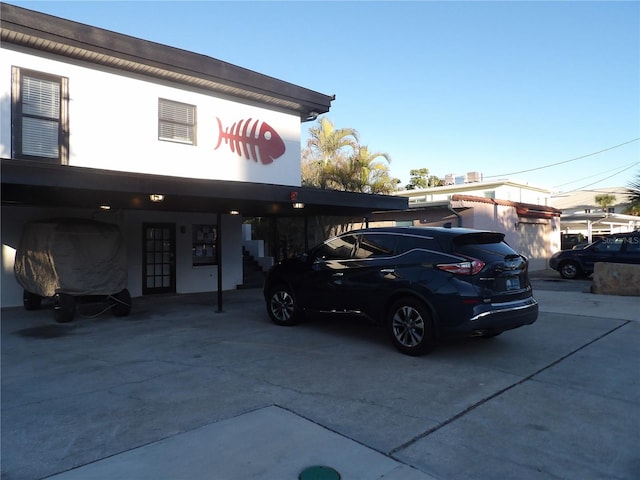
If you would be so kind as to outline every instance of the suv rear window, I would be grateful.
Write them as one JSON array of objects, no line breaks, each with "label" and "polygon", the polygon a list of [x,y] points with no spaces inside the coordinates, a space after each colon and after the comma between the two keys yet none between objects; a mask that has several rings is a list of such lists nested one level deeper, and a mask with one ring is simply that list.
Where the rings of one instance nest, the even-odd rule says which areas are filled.
[{"label": "suv rear window", "polygon": [[503,241],[504,235],[499,233],[484,232],[477,234],[470,234],[459,236],[454,239],[454,248],[456,252],[485,261],[494,261],[495,257],[504,258],[508,256],[518,257],[519,255],[512,248]]},{"label": "suv rear window", "polygon": [[442,249],[435,239],[433,237],[405,235],[403,235],[400,240],[398,248],[399,252],[404,253],[414,249],[420,249],[441,251]]}]

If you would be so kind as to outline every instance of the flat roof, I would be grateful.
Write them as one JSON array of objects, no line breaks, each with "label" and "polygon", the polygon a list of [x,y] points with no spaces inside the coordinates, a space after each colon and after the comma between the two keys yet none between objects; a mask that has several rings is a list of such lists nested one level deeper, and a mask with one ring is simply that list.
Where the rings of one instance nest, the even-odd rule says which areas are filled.
[{"label": "flat roof", "polygon": [[233,97],[239,100],[253,102],[296,115],[303,121],[312,120],[320,114],[328,112],[335,95],[327,95],[204,55],[145,40],[0,2],[0,39],[3,47],[20,46],[68,58],[154,78]]}]

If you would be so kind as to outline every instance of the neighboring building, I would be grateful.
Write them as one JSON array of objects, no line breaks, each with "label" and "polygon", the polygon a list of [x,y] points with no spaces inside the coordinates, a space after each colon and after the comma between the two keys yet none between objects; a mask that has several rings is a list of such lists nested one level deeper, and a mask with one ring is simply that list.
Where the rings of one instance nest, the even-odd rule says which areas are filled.
[{"label": "neighboring building", "polygon": [[[395,194],[409,199],[409,209],[403,212],[381,212],[372,216],[372,220],[382,225],[453,226],[499,231],[505,233],[505,240],[515,249],[529,258],[531,270],[541,270],[547,268],[547,261],[554,252],[560,249],[560,211],[549,206],[550,192],[544,189],[521,184],[508,180],[486,182],[480,181],[483,175],[473,172],[464,177],[451,177],[450,185],[421,189],[400,191]],[[455,182],[455,178],[467,180]]]},{"label": "neighboring building", "polygon": [[242,259],[243,217],[275,218],[285,216],[305,218],[321,215],[339,215],[365,219],[375,210],[407,209],[406,198],[339,192],[300,187],[300,124],[328,111],[335,98],[205,56],[1,3],[0,55],[0,143],[2,194],[2,306],[22,305],[22,290],[13,276],[14,256],[24,222],[53,217],[93,218],[117,224],[124,234],[128,256],[128,288],[133,296],[167,292],[185,293],[230,290],[243,282]]},{"label": "neighboring building", "polygon": [[[588,242],[592,240],[593,235],[601,235],[628,232],[640,229],[640,217],[629,215],[624,213],[630,205],[629,196],[627,189],[619,187],[588,190],[583,190],[551,196],[551,205],[562,210],[561,223],[561,228],[563,235],[581,235],[586,237]],[[615,196],[615,201],[604,211],[596,202],[595,197],[602,194]]]},{"label": "neighboring building", "polygon": [[[522,184],[509,180],[487,181],[476,180],[423,189],[405,190],[396,192],[396,195],[408,198],[410,207],[436,201],[450,200],[452,196],[457,194],[472,195],[478,197],[549,206],[550,192],[545,189]],[[481,179],[481,174],[471,171],[465,178]]]}]

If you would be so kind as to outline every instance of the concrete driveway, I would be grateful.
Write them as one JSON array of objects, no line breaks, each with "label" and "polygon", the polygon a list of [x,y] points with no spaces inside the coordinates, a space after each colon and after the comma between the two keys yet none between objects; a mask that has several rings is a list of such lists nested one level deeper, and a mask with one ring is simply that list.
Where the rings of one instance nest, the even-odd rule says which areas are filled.
[{"label": "concrete driveway", "polygon": [[427,357],[413,358],[397,353],[383,331],[356,320],[315,319],[297,327],[277,327],[268,321],[259,289],[225,292],[224,312],[216,313],[215,294],[137,298],[130,318],[117,318],[105,314],[64,325],[54,324],[52,311],[25,312],[20,308],[3,309],[1,324],[2,423],[1,444],[2,479],[189,479],[295,479],[308,467],[319,465],[334,468],[345,479],[480,479],[497,478],[637,479],[640,474],[640,335],[639,298],[597,296],[578,291],[559,292],[555,281],[537,286],[542,311],[536,324],[506,333],[497,338],[448,341]]}]

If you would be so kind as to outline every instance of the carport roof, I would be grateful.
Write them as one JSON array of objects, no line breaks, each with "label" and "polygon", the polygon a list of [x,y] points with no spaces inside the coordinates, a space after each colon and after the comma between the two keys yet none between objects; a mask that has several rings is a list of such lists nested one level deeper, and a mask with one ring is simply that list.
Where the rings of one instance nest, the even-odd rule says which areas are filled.
[{"label": "carport roof", "polygon": [[[365,217],[376,211],[403,210],[408,207],[408,199],[400,197],[346,192],[303,187],[231,181],[197,179],[134,173],[6,159],[1,159],[2,206],[15,205],[100,209],[100,205],[109,205],[111,209],[152,210],[156,211],[226,213],[237,211],[246,217],[277,216],[316,216],[327,215]],[[155,203],[150,200],[150,194],[164,194],[164,201]],[[305,204],[303,209],[293,209],[293,201]]]}]

